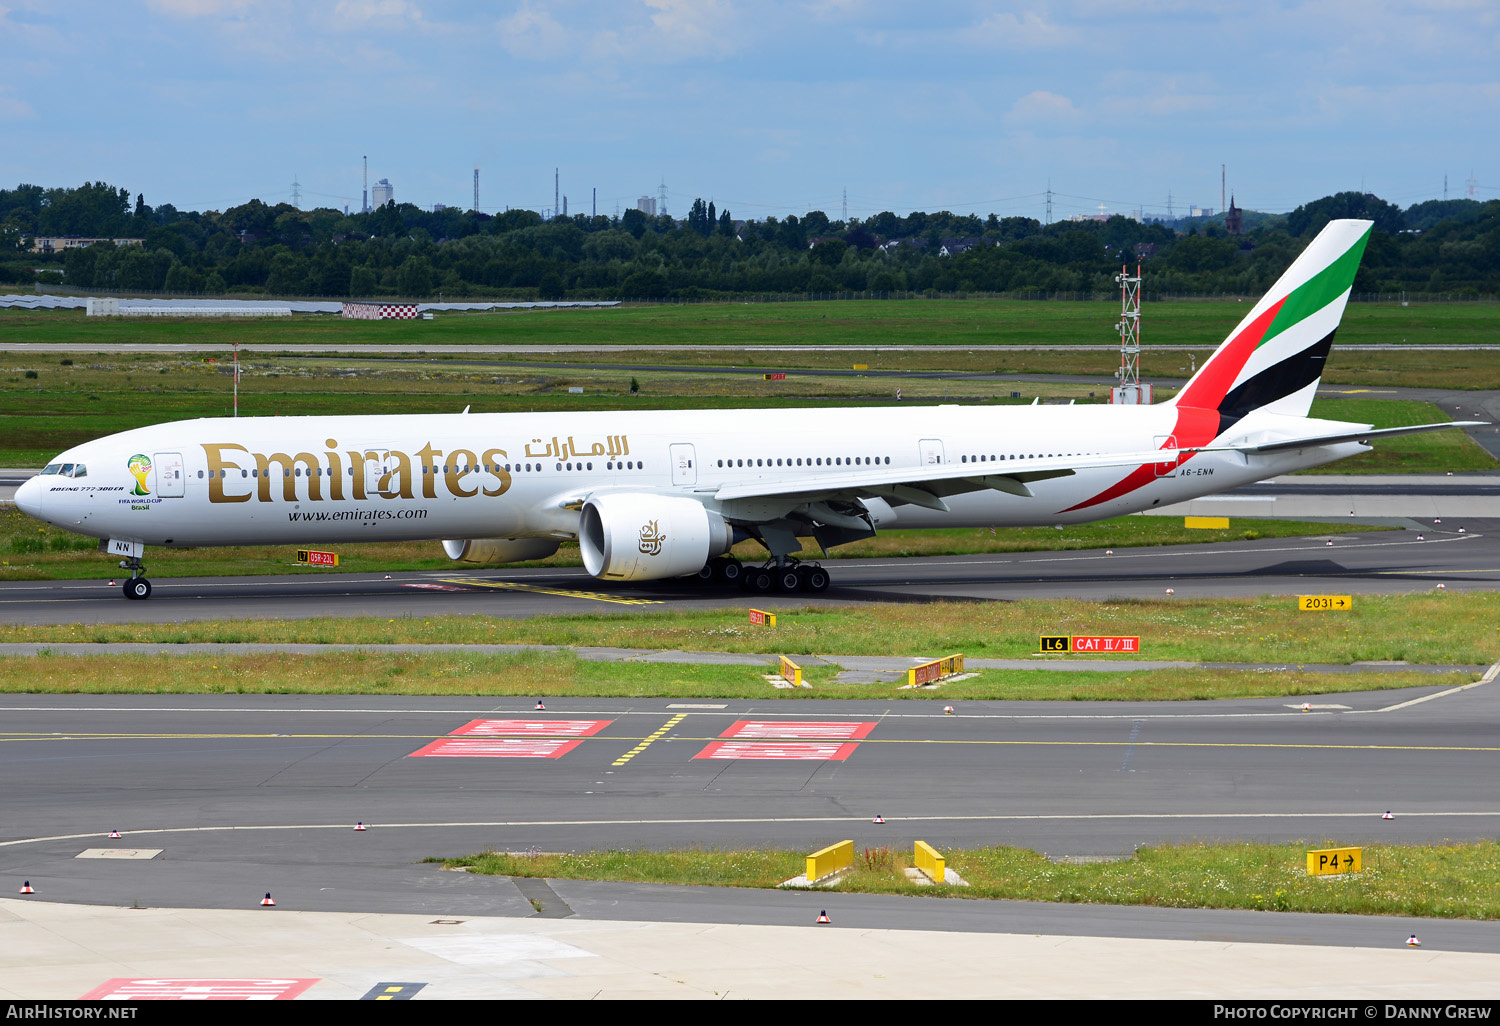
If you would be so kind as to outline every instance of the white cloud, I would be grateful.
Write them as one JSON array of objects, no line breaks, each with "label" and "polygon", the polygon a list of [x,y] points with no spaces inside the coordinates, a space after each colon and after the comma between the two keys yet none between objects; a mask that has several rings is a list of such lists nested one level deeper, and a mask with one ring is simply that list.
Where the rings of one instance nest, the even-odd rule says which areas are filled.
[{"label": "white cloud", "polygon": [[1030,50],[1068,45],[1078,37],[1075,30],[1048,19],[1039,13],[1029,11],[1019,14],[1004,12],[991,15],[974,26],[959,33],[959,38],[971,44],[987,48],[995,47],[1019,50]]},{"label": "white cloud", "polygon": [[570,34],[548,11],[524,4],[510,16],[499,21],[496,26],[501,38],[501,45],[514,56],[536,60],[546,60],[567,52],[570,46]]},{"label": "white cloud", "polygon": [[335,8],[333,17],[335,22],[375,22],[391,24],[400,19],[415,21],[421,21],[423,16],[421,10],[413,3],[403,0],[339,0]]},{"label": "white cloud", "polygon": [[0,86],[0,120],[18,120],[36,117],[36,111],[26,102],[11,95],[13,87],[5,86]]},{"label": "white cloud", "polygon": [[252,0],[147,0],[147,7],[160,13],[189,18],[216,16],[239,12],[251,6]]},{"label": "white cloud", "polygon": [[1040,90],[1032,92],[1018,99],[1005,116],[1006,123],[1014,125],[1029,124],[1044,124],[1048,125],[1073,124],[1081,119],[1082,114],[1067,97],[1047,91]]}]

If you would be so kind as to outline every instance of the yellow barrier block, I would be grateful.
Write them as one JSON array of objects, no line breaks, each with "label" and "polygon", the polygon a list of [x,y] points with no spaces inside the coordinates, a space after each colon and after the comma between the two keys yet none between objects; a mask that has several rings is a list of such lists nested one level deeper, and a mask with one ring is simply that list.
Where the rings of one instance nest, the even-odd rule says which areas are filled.
[{"label": "yellow barrier block", "polygon": [[776,615],[773,613],[756,609],[749,609],[749,621],[750,625],[767,626],[772,627],[776,626]]},{"label": "yellow barrier block", "polygon": [[964,669],[964,658],[962,654],[956,654],[929,662],[910,668],[908,676],[908,686],[913,687],[935,681],[947,676],[962,673]]},{"label": "yellow barrier block", "polygon": [[808,884],[812,884],[852,865],[854,854],[854,842],[850,839],[827,847],[808,856],[806,860],[806,875]]},{"label": "yellow barrier block", "polygon": [[1362,849],[1357,847],[1316,850],[1309,850],[1306,854],[1307,874],[1312,875],[1330,875],[1360,872],[1362,867]]},{"label": "yellow barrier block", "polygon": [[869,364],[857,364],[859,363],[851,365],[853,370],[869,370]]},{"label": "yellow barrier block", "polygon": [[924,841],[917,840],[914,845],[914,860],[917,868],[935,883],[942,884],[946,879],[946,865],[944,857]]},{"label": "yellow barrier block", "polygon": [[1349,611],[1352,607],[1352,595],[1298,595],[1298,611]]},{"label": "yellow barrier block", "polygon": [[1228,517],[1214,517],[1186,516],[1184,520],[1184,527],[1188,529],[1227,529],[1231,525]]},{"label": "yellow barrier block", "polygon": [[802,687],[802,671],[800,666],[782,655],[779,659],[779,673],[783,678],[794,686]]}]

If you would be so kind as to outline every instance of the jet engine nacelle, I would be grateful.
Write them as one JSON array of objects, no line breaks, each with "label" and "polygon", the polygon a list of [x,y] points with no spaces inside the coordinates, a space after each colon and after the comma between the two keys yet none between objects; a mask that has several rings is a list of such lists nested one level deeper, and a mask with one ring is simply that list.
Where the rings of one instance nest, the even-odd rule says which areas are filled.
[{"label": "jet engine nacelle", "polygon": [[698,572],[710,558],[728,551],[734,542],[732,527],[719,515],[706,509],[701,503],[691,498],[634,493],[608,494],[588,500],[582,507],[579,541],[585,568],[595,577],[622,581],[670,578]]},{"label": "jet engine nacelle", "polygon": [[473,539],[443,540],[442,545],[449,558],[456,561],[483,564],[514,563],[547,558],[558,550],[559,540],[543,538],[526,538],[512,539],[498,538],[494,539]]}]

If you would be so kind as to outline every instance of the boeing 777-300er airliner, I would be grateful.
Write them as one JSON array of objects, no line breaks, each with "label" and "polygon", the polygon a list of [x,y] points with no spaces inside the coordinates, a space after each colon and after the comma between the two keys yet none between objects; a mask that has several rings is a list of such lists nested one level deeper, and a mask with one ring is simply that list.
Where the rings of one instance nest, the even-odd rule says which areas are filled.
[{"label": "boeing 777-300er airliner", "polygon": [[[1174,398],[1159,405],[851,408],[507,414],[328,416],[187,420],[126,431],[68,449],[18,489],[15,502],[30,516],[93,537],[131,573],[123,592],[132,600],[150,597],[142,561],[144,548],[440,539],[450,558],[477,563],[507,563],[546,557],[564,540],[578,540],[586,570],[605,581],[634,581],[688,576],[740,578],[753,590],[825,590],[830,580],[822,566],[793,558],[809,535],[825,550],[891,528],[1041,525],[1094,521],[1199,497],[1364,452],[1371,438],[1469,425],[1452,422],[1384,430],[1307,416],[1372,224],[1342,219],[1330,222]],[[757,538],[769,553],[765,565],[747,568],[726,555],[737,540]]]}]

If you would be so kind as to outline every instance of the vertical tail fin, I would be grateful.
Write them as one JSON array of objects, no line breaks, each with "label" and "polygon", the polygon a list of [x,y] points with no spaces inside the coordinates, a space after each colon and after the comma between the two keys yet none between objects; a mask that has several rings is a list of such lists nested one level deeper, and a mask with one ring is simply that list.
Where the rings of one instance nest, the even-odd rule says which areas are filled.
[{"label": "vertical tail fin", "polygon": [[1264,408],[1293,416],[1306,416],[1349,295],[1373,222],[1364,220],[1333,220],[1326,226],[1171,402],[1180,407],[1219,412],[1218,435],[1253,410]]}]

